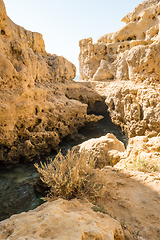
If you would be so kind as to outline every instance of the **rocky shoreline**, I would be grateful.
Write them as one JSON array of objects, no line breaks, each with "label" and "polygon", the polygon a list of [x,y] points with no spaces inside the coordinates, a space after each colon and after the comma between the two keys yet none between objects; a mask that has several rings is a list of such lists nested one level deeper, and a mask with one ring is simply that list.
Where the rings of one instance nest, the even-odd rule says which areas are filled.
[{"label": "rocky shoreline", "polygon": [[76,150],[79,154],[84,151],[90,152],[97,161],[97,170],[108,180],[106,196],[94,205],[76,199],[69,201],[60,199],[56,201],[46,203],[32,211],[15,215],[8,219],[0,222],[0,239],[16,240],[43,239],[103,239],[118,240],[122,239],[151,240],[159,240],[160,232],[160,205],[159,201],[160,195],[160,84],[159,58],[160,40],[160,0],[148,0],[141,3],[130,13],[121,20],[127,24],[116,32],[100,37],[97,43],[93,44],[92,38],[84,39],[79,42],[80,50],[79,60],[80,64],[80,78],[78,82],[72,82],[76,74],[76,69],[74,65],[64,58],[46,53],[42,35],[38,33],[33,33],[13,23],[7,16],[3,0],[0,0],[0,92],[1,96],[0,103],[0,162],[7,165],[23,162],[29,162],[48,154],[54,149],[58,149],[60,143],[64,137],[74,134],[83,126],[95,126],[102,116],[88,115],[92,112],[99,115],[105,111],[109,112],[112,122],[119,126],[129,139],[127,149],[113,136],[109,135],[104,137],[87,141],[78,146]]}]

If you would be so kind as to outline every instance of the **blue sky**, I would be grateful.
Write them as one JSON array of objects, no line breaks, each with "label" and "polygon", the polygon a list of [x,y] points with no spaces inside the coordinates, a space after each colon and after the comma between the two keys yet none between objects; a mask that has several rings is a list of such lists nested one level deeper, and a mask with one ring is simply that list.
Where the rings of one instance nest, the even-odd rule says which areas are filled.
[{"label": "blue sky", "polygon": [[78,75],[78,70],[79,40],[90,37],[96,42],[99,37],[105,34],[116,31],[125,24],[120,21],[128,12],[132,12],[135,7],[142,1],[140,0],[76,0],[78,1],[72,0],[4,0],[6,7],[8,16],[17,24],[22,26],[28,30],[39,32],[43,35],[47,52],[63,56],[76,65]]}]

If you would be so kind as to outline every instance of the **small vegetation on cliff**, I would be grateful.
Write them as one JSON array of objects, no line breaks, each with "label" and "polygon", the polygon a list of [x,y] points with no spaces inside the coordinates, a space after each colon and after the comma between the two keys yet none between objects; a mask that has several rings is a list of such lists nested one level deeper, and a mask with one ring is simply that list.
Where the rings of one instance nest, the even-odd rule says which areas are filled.
[{"label": "small vegetation on cliff", "polygon": [[152,161],[148,161],[138,158],[138,161],[136,158],[134,161],[134,167],[138,169],[139,171],[146,172],[152,172],[159,171],[159,169],[157,165]]},{"label": "small vegetation on cliff", "polygon": [[160,172],[160,170],[158,166],[154,161],[150,160],[151,161],[141,158],[140,156],[136,158],[135,158],[132,165],[131,166],[127,166],[126,162],[125,164],[125,168],[130,168],[132,170],[137,170],[143,172]]},{"label": "small vegetation on cliff", "polygon": [[48,163],[41,163],[41,166],[38,166],[38,164],[34,164],[40,174],[42,182],[46,184],[50,189],[46,198],[48,200],[52,200],[58,197],[61,197],[67,199],[71,199],[77,197],[86,197],[93,201],[104,196],[106,189],[107,183],[105,178],[99,169],[94,169],[95,161],[87,154],[77,154],[72,151],[68,151],[67,155],[63,156],[61,152],[58,153],[54,160],[50,159]]}]

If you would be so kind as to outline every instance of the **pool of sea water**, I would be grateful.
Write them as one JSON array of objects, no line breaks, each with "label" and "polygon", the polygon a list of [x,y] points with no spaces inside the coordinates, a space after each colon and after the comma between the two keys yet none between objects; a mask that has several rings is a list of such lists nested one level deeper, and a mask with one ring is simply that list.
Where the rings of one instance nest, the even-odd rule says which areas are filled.
[{"label": "pool of sea water", "polygon": [[[28,211],[35,208],[44,202],[41,197],[34,189],[34,185],[38,174],[33,162],[25,164],[24,163],[10,169],[7,169],[1,166],[0,173],[0,221],[5,219],[11,216],[11,215],[19,213],[24,211]],[[106,113],[104,119],[100,120],[96,129],[89,130],[84,128],[79,131],[82,137],[80,138],[61,143],[62,154],[66,154],[67,150],[71,148],[75,145],[79,144],[91,138],[96,138],[107,134],[108,133],[113,133],[120,141],[124,142],[125,146],[127,145],[127,140],[126,136],[122,134],[120,130],[117,126],[113,124]]]}]

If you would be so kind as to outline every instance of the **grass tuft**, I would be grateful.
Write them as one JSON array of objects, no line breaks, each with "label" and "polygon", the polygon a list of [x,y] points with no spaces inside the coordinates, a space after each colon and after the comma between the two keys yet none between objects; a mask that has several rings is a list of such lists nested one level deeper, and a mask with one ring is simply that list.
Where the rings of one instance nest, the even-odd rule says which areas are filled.
[{"label": "grass tuft", "polygon": [[128,168],[126,169],[130,168],[132,170],[136,170],[144,172],[150,172],[148,173],[155,172],[160,172],[160,170],[157,164],[155,164],[152,160],[148,161],[150,160],[146,160],[142,158],[141,159],[139,155],[138,157],[134,159],[133,164],[131,166],[127,166],[126,162],[125,164],[125,168]]}]

